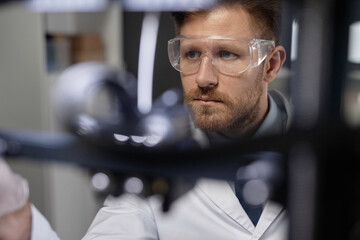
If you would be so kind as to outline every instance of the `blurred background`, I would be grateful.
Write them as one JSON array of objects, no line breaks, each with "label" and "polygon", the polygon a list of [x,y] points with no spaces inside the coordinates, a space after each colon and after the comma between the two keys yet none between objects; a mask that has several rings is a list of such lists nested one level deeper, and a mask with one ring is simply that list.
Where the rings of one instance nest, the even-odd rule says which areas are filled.
[{"label": "blurred background", "polygon": [[[119,4],[115,3],[105,10],[94,12],[70,12],[40,13],[31,11],[22,4],[11,3],[0,5],[0,129],[15,129],[40,130],[54,132],[63,130],[54,117],[52,110],[51,93],[52,87],[58,77],[66,67],[76,63],[90,61],[100,61],[121,68],[125,68],[136,76],[138,65],[139,42],[143,13],[139,12],[123,12]],[[91,188],[89,175],[87,170],[75,166],[58,163],[47,163],[17,159],[8,161],[13,170],[28,179],[30,187],[30,198],[33,203],[47,218],[61,239],[80,239],[85,233],[98,210],[102,206],[103,200],[96,197]],[[168,13],[163,13],[161,18],[154,73],[154,98],[171,87],[180,86],[179,75],[171,66],[167,57],[167,40],[174,36],[173,26]]]},{"label": "blurred background", "polygon": [[[136,76],[138,67],[139,40],[143,16],[143,12],[123,12],[119,4],[113,2],[110,7],[98,12],[76,12],[46,13],[32,12],[22,4],[11,3],[0,6],[0,129],[25,129],[42,130],[51,132],[62,131],[52,113],[51,89],[58,76],[67,67],[75,63],[89,61],[102,61],[114,66],[125,69]],[[97,198],[91,188],[87,170],[71,165],[50,162],[46,163],[19,159],[8,162],[14,170],[29,180],[31,200],[47,218],[61,239],[80,239],[85,233],[98,210],[102,205],[103,199]],[[360,36],[360,19],[355,13],[360,11],[360,5],[354,1],[354,12],[352,19],[349,54],[348,70],[342,94],[342,115],[350,127],[358,127],[360,123],[360,56],[355,54],[359,49],[350,49],[350,47],[359,48]],[[153,97],[157,97],[167,89],[181,86],[179,74],[171,67],[167,57],[167,41],[175,35],[169,12],[161,14],[155,60]],[[291,100],[291,92],[290,81],[293,63],[297,58],[296,42],[298,30],[297,12],[289,1],[285,1],[283,11],[283,28],[281,41],[288,53],[288,59],[278,78],[270,87],[278,89]]]}]

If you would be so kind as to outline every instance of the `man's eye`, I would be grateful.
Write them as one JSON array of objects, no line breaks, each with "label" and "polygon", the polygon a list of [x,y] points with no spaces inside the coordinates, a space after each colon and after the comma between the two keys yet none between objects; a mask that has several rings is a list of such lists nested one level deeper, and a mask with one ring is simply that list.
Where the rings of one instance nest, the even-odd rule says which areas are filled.
[{"label": "man's eye", "polygon": [[190,51],[188,52],[187,52],[186,56],[189,58],[193,59],[201,57],[200,56],[200,52],[194,51]]},{"label": "man's eye", "polygon": [[238,55],[231,52],[225,51],[221,51],[220,53],[220,57],[226,59],[234,59],[238,57]]}]

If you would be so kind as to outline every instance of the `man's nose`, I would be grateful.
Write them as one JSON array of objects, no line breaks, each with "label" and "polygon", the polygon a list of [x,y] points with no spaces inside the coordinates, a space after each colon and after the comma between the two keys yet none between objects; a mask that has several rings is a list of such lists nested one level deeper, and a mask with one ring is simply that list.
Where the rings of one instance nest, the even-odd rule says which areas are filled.
[{"label": "man's nose", "polygon": [[197,82],[198,86],[203,88],[206,87],[213,87],[217,85],[218,83],[218,81],[217,76],[215,72],[216,70],[214,65],[213,65],[211,60],[210,57],[206,56],[204,56],[201,61],[200,64],[199,69],[197,73],[196,80],[196,84]]}]

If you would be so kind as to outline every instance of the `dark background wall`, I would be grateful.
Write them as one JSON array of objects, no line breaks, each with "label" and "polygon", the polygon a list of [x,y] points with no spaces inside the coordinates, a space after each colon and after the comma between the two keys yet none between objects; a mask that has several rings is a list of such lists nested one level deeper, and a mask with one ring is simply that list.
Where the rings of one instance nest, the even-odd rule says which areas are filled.
[{"label": "dark background wall", "polygon": [[[181,88],[181,85],[179,72],[172,68],[169,62],[167,52],[167,41],[175,36],[174,28],[170,13],[165,12],[161,14],[159,30],[158,35],[156,53],[155,58],[153,94],[154,98],[158,97],[162,93],[166,90],[173,87],[177,87]],[[143,16],[144,14],[140,12],[124,12],[124,58],[127,70],[137,77],[138,65],[139,47],[141,28]]]}]

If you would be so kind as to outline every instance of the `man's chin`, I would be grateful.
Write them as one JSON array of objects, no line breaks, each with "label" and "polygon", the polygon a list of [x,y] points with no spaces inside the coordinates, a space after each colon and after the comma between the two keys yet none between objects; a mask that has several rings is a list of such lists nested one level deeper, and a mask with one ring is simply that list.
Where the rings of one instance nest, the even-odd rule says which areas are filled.
[{"label": "man's chin", "polygon": [[223,126],[227,126],[227,122],[222,119],[217,119],[212,116],[206,115],[207,116],[201,115],[203,116],[195,116],[194,118],[195,126],[203,131],[220,131],[225,127]]}]

